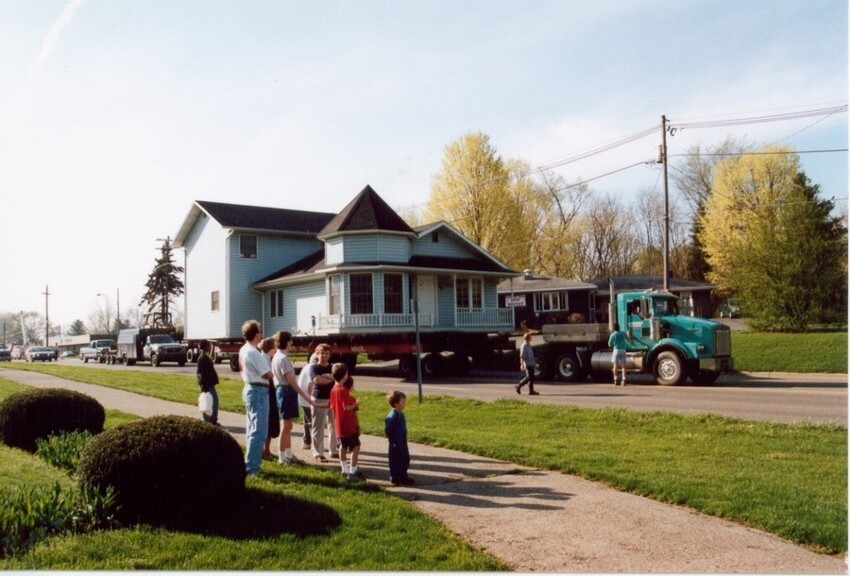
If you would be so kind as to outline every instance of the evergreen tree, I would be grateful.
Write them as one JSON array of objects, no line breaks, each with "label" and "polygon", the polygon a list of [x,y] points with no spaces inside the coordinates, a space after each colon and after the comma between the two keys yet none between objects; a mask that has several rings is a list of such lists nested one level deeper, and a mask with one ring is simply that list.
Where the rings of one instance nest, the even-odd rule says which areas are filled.
[{"label": "evergreen tree", "polygon": [[178,275],[184,272],[184,268],[174,264],[170,237],[163,241],[160,258],[156,259],[154,267],[150,274],[146,283],[147,289],[139,304],[148,304],[148,317],[147,324],[171,326],[172,322],[170,310],[172,297],[180,296],[184,291],[184,284]]}]

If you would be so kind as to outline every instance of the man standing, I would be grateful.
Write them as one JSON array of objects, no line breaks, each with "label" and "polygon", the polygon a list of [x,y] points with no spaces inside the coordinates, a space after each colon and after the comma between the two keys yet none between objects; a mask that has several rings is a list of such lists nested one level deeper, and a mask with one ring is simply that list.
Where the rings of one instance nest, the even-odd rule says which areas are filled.
[{"label": "man standing", "polygon": [[244,385],[242,394],[246,409],[246,474],[255,476],[259,474],[264,444],[268,433],[269,417],[269,401],[268,380],[273,376],[258,346],[262,339],[261,326],[256,320],[249,320],[242,325],[242,334],[246,341],[239,353],[239,364]]},{"label": "man standing", "polygon": [[523,337],[524,341],[520,350],[520,369],[525,372],[525,376],[515,387],[516,393],[521,394],[521,388],[527,383],[529,386],[529,395],[540,395],[534,389],[534,367],[535,365],[533,349],[531,345],[531,332],[526,332]]}]

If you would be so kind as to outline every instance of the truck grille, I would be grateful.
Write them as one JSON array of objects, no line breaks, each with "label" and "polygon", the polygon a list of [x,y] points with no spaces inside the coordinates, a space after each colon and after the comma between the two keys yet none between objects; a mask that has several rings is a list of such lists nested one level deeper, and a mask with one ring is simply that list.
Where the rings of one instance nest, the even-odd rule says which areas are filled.
[{"label": "truck grille", "polygon": [[731,356],[731,331],[727,326],[721,325],[718,328],[715,334],[716,340],[715,344],[716,356]]}]

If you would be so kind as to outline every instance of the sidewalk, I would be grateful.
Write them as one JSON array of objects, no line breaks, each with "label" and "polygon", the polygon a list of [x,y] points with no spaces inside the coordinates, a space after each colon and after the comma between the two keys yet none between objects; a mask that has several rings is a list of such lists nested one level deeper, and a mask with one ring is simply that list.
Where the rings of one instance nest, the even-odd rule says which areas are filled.
[{"label": "sidewalk", "polygon": [[[505,561],[514,571],[571,572],[831,573],[848,573],[844,559],[816,554],[772,535],[703,514],[614,490],[602,484],[555,472],[537,470],[464,453],[411,443],[411,474],[417,482],[416,487],[393,487],[387,479],[386,439],[364,435],[360,464],[369,480],[411,502],[475,546],[486,550]],[[60,387],[80,391],[97,399],[103,406],[146,417],[167,413],[199,418],[197,408],[94,385],[75,382],[33,372],[2,369],[0,376],[34,387]],[[244,414],[220,413],[220,423],[244,445]],[[293,444],[300,448],[298,429]],[[339,466],[334,459],[325,466]]]}]

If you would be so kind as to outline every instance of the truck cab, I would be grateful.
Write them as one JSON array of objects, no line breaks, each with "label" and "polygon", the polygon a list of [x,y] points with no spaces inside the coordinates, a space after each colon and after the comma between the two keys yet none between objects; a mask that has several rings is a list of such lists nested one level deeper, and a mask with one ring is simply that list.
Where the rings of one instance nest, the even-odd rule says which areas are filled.
[{"label": "truck cab", "polygon": [[695,381],[706,383],[714,382],[721,372],[731,371],[733,367],[731,352],[731,334],[728,327],[715,321],[679,314],[678,297],[665,291],[644,292],[620,293],[617,298],[616,318],[621,327],[627,334],[627,369],[654,373],[659,384],[678,384],[688,377]]}]

